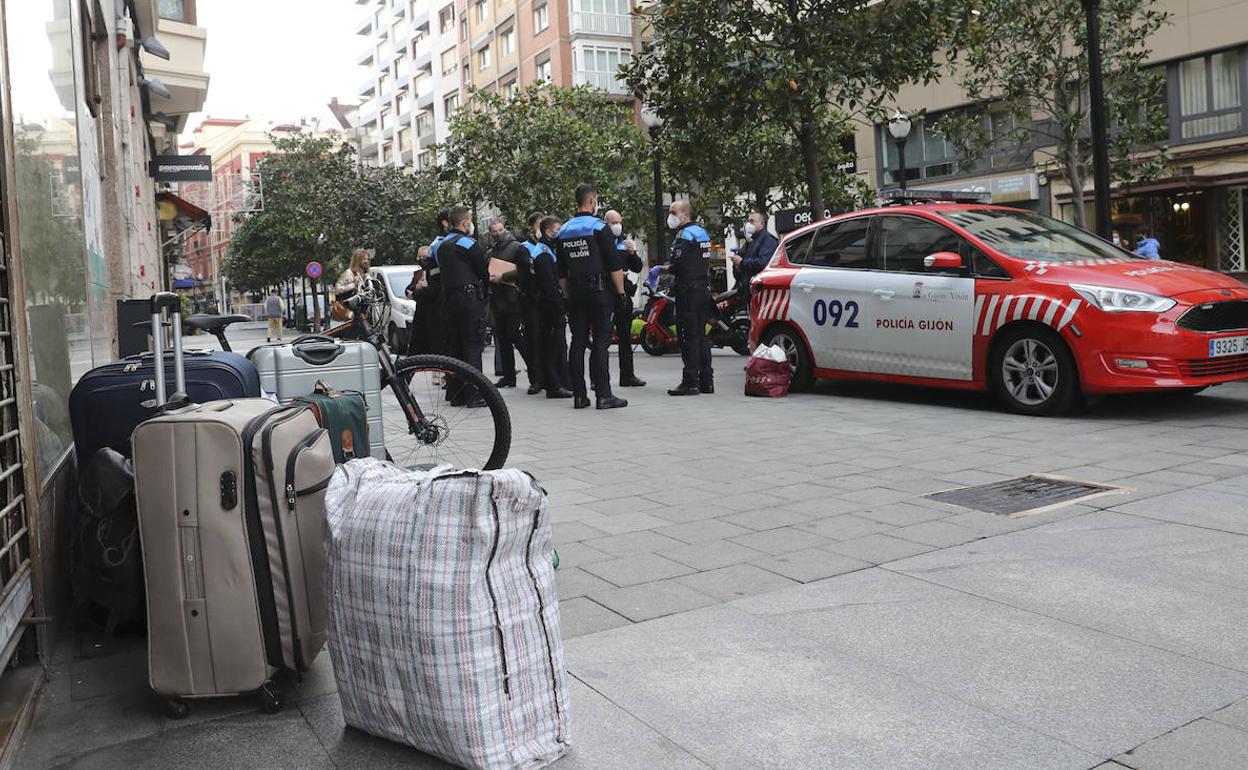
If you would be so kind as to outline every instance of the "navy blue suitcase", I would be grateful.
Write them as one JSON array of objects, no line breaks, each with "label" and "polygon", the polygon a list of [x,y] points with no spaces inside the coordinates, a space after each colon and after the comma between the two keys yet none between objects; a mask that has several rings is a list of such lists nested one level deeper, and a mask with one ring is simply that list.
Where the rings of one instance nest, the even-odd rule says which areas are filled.
[{"label": "navy blue suitcase", "polygon": [[[157,396],[152,354],[143,354],[130,357],[95,368],[83,376],[71,391],[69,406],[76,453],[81,466],[97,449],[106,447],[114,449],[127,457],[131,456],[130,437],[137,425],[157,414]],[[186,394],[192,403],[204,404],[213,401],[260,397],[260,376],[254,365],[244,356],[231,352],[187,351],[184,358]],[[164,355],[167,371],[174,358],[171,352]]]}]

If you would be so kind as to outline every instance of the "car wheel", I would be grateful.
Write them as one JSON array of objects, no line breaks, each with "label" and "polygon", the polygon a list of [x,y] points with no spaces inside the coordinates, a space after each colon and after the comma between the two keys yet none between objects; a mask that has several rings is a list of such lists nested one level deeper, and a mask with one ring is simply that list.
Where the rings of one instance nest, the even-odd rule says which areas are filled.
[{"label": "car wheel", "polygon": [[1074,359],[1063,340],[1054,332],[1045,327],[1025,326],[1009,330],[995,343],[990,363],[990,381],[998,397],[1007,408],[1020,414],[1047,415],[1063,412],[1072,407],[1078,398],[1080,391]]},{"label": "car wheel", "polygon": [[799,392],[809,390],[814,381],[813,366],[809,352],[804,341],[796,331],[787,326],[779,326],[768,331],[764,336],[763,344],[769,345],[779,345],[788,358],[792,372],[792,378],[790,386],[790,391]]}]

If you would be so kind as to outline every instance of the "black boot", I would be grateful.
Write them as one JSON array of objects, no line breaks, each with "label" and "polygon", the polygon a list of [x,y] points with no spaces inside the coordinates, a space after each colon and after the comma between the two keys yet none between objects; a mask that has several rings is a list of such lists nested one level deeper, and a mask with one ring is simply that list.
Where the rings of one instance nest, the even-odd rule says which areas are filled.
[{"label": "black boot", "polygon": [[676,387],[667,391],[669,396],[695,396],[700,394],[700,389],[695,385],[683,383]]},{"label": "black boot", "polygon": [[644,387],[647,383],[645,381],[640,379],[634,375],[625,378],[621,378],[620,385],[622,387]]},{"label": "black boot", "polygon": [[577,395],[574,399],[574,409],[584,409],[589,407],[591,402],[587,396]]},{"label": "black boot", "polygon": [[597,398],[596,407],[599,410],[621,408],[628,406],[627,400],[612,395],[605,398]]},{"label": "black boot", "polygon": [[546,398],[551,399],[564,399],[573,398],[574,394],[566,388],[558,387],[558,388],[546,390]]},{"label": "black boot", "polygon": [[543,386],[536,384],[534,384],[529,386],[527,390],[527,395],[535,395],[543,391]]},{"label": "black boot", "polygon": [[700,383],[699,388],[700,393],[705,394],[714,394],[714,385],[712,380],[707,380]]},{"label": "black boot", "polygon": [[500,388],[512,388],[516,387],[516,379],[513,377],[509,377],[503,376],[495,383],[495,387]]}]

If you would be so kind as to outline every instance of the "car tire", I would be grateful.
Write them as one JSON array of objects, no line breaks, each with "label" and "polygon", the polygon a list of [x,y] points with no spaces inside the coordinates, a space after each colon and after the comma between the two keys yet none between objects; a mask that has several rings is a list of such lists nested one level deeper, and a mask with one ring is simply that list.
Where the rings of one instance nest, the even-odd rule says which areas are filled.
[{"label": "car tire", "polygon": [[1004,406],[1015,413],[1038,416],[1058,414],[1069,410],[1077,403],[1081,394],[1076,364],[1070,350],[1060,336],[1049,328],[1037,325],[1025,325],[1007,329],[995,340],[990,358],[988,376],[991,387]]},{"label": "car tire", "polygon": [[771,328],[765,332],[762,343],[766,345],[778,345],[788,354],[792,375],[789,391],[800,392],[809,390],[814,382],[813,363],[805,342],[797,331],[785,324]]},{"label": "car tire", "polygon": [[1196,386],[1198,387],[1193,387],[1174,389],[1165,391],[1165,394],[1176,397],[1190,397],[1201,393],[1209,388],[1211,386]]},{"label": "car tire", "polygon": [[643,329],[640,341],[640,345],[645,352],[652,356],[663,356],[667,351],[666,346],[655,337],[652,332],[647,329]]}]

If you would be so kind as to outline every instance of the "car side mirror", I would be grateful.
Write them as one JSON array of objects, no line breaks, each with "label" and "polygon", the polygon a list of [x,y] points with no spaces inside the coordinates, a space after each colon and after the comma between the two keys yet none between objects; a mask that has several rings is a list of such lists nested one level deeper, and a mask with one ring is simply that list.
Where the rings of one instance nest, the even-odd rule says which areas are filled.
[{"label": "car side mirror", "polygon": [[959,254],[952,252],[945,251],[932,254],[924,258],[924,265],[927,270],[935,272],[952,272],[959,273],[963,272],[964,266],[962,258]]}]

